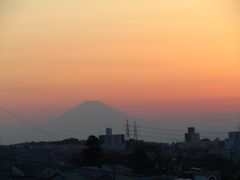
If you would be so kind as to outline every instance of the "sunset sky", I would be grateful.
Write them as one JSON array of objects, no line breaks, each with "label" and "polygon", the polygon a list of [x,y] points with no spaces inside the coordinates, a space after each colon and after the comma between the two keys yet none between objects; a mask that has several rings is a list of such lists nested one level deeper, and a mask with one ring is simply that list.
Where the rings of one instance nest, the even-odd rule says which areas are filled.
[{"label": "sunset sky", "polygon": [[219,114],[228,113],[228,117],[237,121],[240,118],[231,117],[231,113],[240,113],[240,0],[123,0],[119,1],[101,0],[0,0],[0,104],[30,120],[50,119],[62,113],[68,109],[86,100],[100,100],[131,114],[144,117],[156,117],[160,114],[175,113],[184,113],[197,114],[202,112]]}]

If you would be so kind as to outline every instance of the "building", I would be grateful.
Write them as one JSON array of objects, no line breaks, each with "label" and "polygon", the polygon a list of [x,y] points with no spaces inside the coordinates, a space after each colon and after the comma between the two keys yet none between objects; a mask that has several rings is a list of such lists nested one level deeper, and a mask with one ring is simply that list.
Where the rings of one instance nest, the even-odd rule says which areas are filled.
[{"label": "building", "polygon": [[202,180],[221,180],[220,172],[218,171],[205,171],[198,169],[192,169],[188,172],[181,173],[183,174],[178,178],[176,179],[183,180],[181,179],[185,179],[188,180],[186,179]]},{"label": "building", "polygon": [[189,132],[185,133],[185,142],[188,143],[199,143],[200,141],[200,134],[195,132],[195,128],[194,127],[190,127],[189,126],[188,131]]},{"label": "building", "polygon": [[228,139],[225,139],[222,145],[221,141],[211,141],[211,144],[208,145],[209,153],[209,154],[213,154],[225,157],[226,158],[233,160],[237,162],[239,162],[240,160],[240,131],[234,131],[228,133]]},{"label": "building", "polygon": [[231,149],[233,152],[233,160],[238,161],[240,161],[240,131],[233,131],[231,132],[228,133],[229,136],[227,142],[229,143],[227,144],[229,149]]},{"label": "building", "polygon": [[114,134],[113,136],[112,131],[112,129],[110,128],[106,128],[106,135],[101,135],[100,134],[99,139],[103,146],[104,147],[108,149],[119,150],[124,149],[126,147],[125,144],[125,135],[123,134]]},{"label": "building", "polygon": [[240,131],[232,131],[234,132],[229,132],[228,135],[229,135],[229,139],[234,142],[238,142],[236,141],[240,142]]}]

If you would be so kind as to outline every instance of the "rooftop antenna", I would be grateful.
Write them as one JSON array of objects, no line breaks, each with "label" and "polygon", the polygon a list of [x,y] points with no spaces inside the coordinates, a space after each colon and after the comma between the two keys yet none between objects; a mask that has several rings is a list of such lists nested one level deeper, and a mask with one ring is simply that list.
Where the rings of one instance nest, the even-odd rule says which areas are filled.
[{"label": "rooftop antenna", "polygon": [[137,140],[138,139],[137,128],[136,121],[134,121],[134,140]]},{"label": "rooftop antenna", "polygon": [[130,140],[130,133],[129,126],[129,122],[130,121],[126,120],[126,140]]}]

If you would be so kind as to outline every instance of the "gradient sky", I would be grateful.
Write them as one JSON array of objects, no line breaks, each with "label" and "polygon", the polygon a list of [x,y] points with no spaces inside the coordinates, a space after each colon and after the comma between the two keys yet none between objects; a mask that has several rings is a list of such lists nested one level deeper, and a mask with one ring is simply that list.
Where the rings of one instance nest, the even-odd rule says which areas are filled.
[{"label": "gradient sky", "polygon": [[[135,115],[156,117],[162,113],[219,113],[219,119],[222,113],[232,114],[240,112],[240,2],[236,0],[125,0],[118,1],[100,0],[0,0],[0,97],[1,105],[29,119],[50,119],[79,103],[86,100],[100,100],[120,109]],[[240,119],[234,116],[235,120]]]}]

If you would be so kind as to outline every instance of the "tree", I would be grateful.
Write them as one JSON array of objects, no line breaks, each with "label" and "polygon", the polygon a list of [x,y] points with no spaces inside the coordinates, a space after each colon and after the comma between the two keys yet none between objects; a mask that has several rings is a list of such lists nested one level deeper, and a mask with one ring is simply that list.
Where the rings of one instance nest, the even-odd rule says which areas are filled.
[{"label": "tree", "polygon": [[86,148],[83,151],[83,164],[86,165],[98,165],[102,156],[102,149],[101,149],[99,140],[96,136],[92,135],[90,135],[87,140],[86,144]]},{"label": "tree", "polygon": [[146,152],[145,152],[141,150],[135,150],[133,153],[128,156],[128,161],[131,166],[135,171],[139,173],[139,172],[142,173],[147,173],[153,169],[153,165],[150,158],[147,156]]}]

